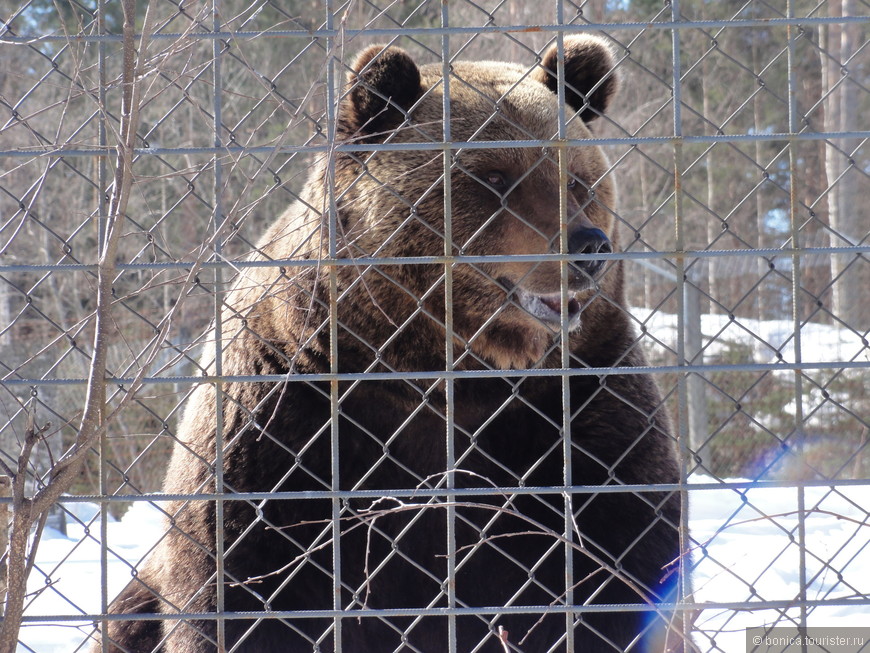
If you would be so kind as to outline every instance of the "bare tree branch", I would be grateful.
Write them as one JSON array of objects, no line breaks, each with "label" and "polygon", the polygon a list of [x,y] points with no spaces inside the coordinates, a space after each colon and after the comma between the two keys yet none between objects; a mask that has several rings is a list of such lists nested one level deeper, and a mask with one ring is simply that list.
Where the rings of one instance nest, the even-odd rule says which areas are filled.
[{"label": "bare tree branch", "polygon": [[150,4],[147,8],[137,55],[135,39],[135,0],[123,0],[124,21],[123,32],[123,97],[114,182],[108,213],[105,240],[98,264],[97,275],[98,280],[94,346],[90,368],[84,414],[73,446],[53,465],[47,483],[30,498],[26,496],[27,468],[33,450],[45,429],[35,427],[34,407],[29,411],[24,441],[12,482],[13,499],[7,562],[7,594],[5,617],[0,628],[0,653],[12,653],[16,650],[28,575],[33,563],[41,528],[37,532],[28,552],[28,539],[33,522],[44,523],[44,517],[63,492],[67,491],[80,473],[85,454],[97,441],[105,426],[105,384],[113,298],[112,285],[115,277],[117,251],[133,180],[132,169],[136,134],[139,119],[140,87],[150,30]]}]

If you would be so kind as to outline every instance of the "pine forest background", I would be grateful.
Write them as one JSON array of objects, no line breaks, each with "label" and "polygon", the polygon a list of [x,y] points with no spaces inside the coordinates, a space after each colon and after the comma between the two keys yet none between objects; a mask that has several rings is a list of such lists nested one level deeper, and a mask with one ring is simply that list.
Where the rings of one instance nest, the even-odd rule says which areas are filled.
[{"label": "pine forest background", "polygon": [[[870,317],[870,266],[866,251],[870,229],[870,151],[865,137],[870,106],[869,4],[855,0],[791,3],[795,16],[834,19],[793,27],[775,21],[785,16],[787,2],[681,0],[681,18],[698,24],[680,30],[681,129],[685,136],[710,137],[682,142],[680,192],[674,190],[673,30],[655,26],[671,20],[671,4],[647,0],[565,2],[564,22],[577,25],[602,22],[619,56],[623,90],[609,117],[596,122],[596,136],[621,140],[607,147],[620,190],[621,240],[626,252],[650,253],[675,251],[675,213],[681,212],[685,249],[719,254],[688,259],[687,280],[698,289],[705,328],[693,362],[737,368],[703,374],[707,452],[698,470],[718,475],[775,478],[850,478],[870,475],[870,457],[864,454],[870,405],[867,370],[847,363],[867,360]],[[234,262],[245,255],[269,222],[296,198],[314,158],[309,146],[325,144],[327,43],[304,34],[326,25],[324,2],[293,0],[262,2],[220,1],[220,29],[247,35],[230,40],[197,38],[216,27],[211,3],[154,0],[156,19],[135,174],[115,291],[117,328],[109,368],[116,378],[134,373],[161,317],[170,312],[187,267],[213,235],[219,217],[229,217],[232,228],[220,238],[220,259]],[[84,386],[90,364],[95,264],[112,160],[92,152],[118,123],[113,108],[101,122],[101,107],[119,107],[119,41],[76,39],[77,34],[120,33],[122,20],[118,3],[106,2],[101,33],[95,1],[35,0],[0,9],[0,296],[1,452],[13,462],[29,405],[51,424],[32,464],[38,479],[76,433]],[[231,270],[205,267],[174,318],[157,369],[167,382],[150,384],[118,418],[104,444],[109,450],[102,492],[121,494],[159,491],[172,437],[190,385],[172,380],[198,374],[197,359],[220,292],[231,278]],[[353,0],[335,4],[336,25],[346,30],[441,26],[441,1]],[[629,299],[644,332],[650,319],[678,312],[672,256],[629,261]],[[531,65],[554,33],[530,30],[524,32],[464,31],[450,36],[451,55],[468,59],[507,59]],[[555,3],[481,0],[449,3],[451,27],[532,26],[556,22]],[[783,373],[750,365],[781,360],[794,343],[796,322],[807,335],[845,333],[860,346],[838,366]],[[441,36],[420,30],[394,40],[422,63],[440,61]],[[345,63],[366,46],[390,38],[365,34],[335,41]],[[675,345],[648,337],[648,350],[654,365],[677,365]],[[96,451],[75,490],[89,495],[101,491]],[[221,52],[220,130],[214,134],[214,53]],[[799,460],[782,447],[800,430],[807,443]],[[676,375],[660,374],[659,378],[674,408]],[[730,340],[714,323],[741,329],[748,338]],[[767,338],[770,324],[784,324],[785,338]],[[217,140],[229,149],[217,159],[211,150]],[[124,387],[109,387],[110,400],[123,397]],[[801,137],[788,142],[790,117]],[[794,407],[797,382],[805,404]],[[794,38],[789,76],[789,34]],[[43,385],[15,381],[45,378]],[[215,191],[215,161],[221,170]],[[792,192],[799,211],[791,215]]]}]

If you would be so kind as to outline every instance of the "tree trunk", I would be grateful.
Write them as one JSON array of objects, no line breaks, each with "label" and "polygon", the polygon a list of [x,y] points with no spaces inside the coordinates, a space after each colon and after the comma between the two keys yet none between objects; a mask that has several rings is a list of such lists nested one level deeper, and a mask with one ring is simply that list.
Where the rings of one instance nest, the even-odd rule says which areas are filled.
[{"label": "tree trunk", "polygon": [[[755,212],[757,236],[757,246],[760,250],[766,246],[765,237],[765,217],[767,212],[765,192],[763,186],[757,190],[755,195],[756,203]],[[771,312],[767,296],[770,291],[770,284],[766,282],[761,282],[758,287],[753,307],[756,311],[759,320],[771,319],[775,317]],[[764,129],[763,108],[763,93],[757,93],[753,100],[753,120],[755,129],[759,132]],[[753,69],[757,73],[762,70],[763,65],[759,52],[759,45],[757,40],[753,39],[752,47]],[[764,278],[770,270],[767,258],[758,256],[756,260],[756,269],[759,279]],[[761,167],[765,166],[763,142],[757,139],[754,143],[755,162]]]},{"label": "tree trunk", "polygon": [[[721,222],[712,217],[718,215],[716,204],[716,177],[712,155],[716,145],[712,145],[706,155],[706,205],[713,216],[707,216],[706,222],[706,241],[709,246],[721,233]],[[731,298],[727,296],[720,273],[721,262],[715,258],[711,258],[706,261],[707,265],[707,291],[711,297],[708,312],[712,314],[722,313],[720,302],[727,305]],[[704,63],[705,71],[702,77],[702,110],[705,118],[711,121],[711,109],[708,89],[710,82],[719,83],[711,79],[712,74],[707,68],[707,62],[708,57]],[[719,244],[713,249],[721,249],[723,245]]]},{"label": "tree trunk", "polygon": [[[806,217],[802,216],[801,246],[822,248],[830,245],[827,229],[829,224],[828,207],[823,195],[829,184],[825,167],[825,143],[821,139],[800,142],[801,155],[800,159],[805,163],[801,180],[800,198],[807,211]],[[805,117],[807,129],[812,132],[822,131],[825,126],[825,114],[821,102],[824,93],[823,62],[817,57],[812,55],[816,48],[807,38],[801,42],[805,45],[805,56],[799,56],[802,66],[800,73],[803,93],[798,99],[798,107],[801,115]],[[831,307],[830,289],[831,271],[827,258],[820,255],[803,257],[801,287],[805,291],[802,300],[802,318],[818,321],[830,321],[828,312]]]},{"label": "tree trunk", "polygon": [[[831,226],[836,234],[833,238],[833,245],[848,246],[861,244],[867,237],[867,210],[859,189],[864,175],[855,165],[853,154],[861,141],[857,139],[843,139],[838,142],[842,152],[829,147],[829,159],[837,158],[836,172],[843,173],[837,183],[829,171],[829,181],[837,186],[838,207],[831,215]],[[866,257],[854,255],[834,255],[831,274],[834,278],[834,311],[837,317],[853,328],[863,329],[870,299],[870,267]],[[856,74],[858,63],[850,60],[857,52],[860,41],[860,26],[856,24],[842,24],[839,28],[839,58],[833,65],[840,67],[846,75],[834,97],[834,105],[839,99],[839,131],[848,132],[858,130],[858,86],[850,78]],[[854,0],[842,0],[842,17],[857,15]],[[836,52],[835,30],[832,30],[829,42]],[[832,75],[829,82],[837,83]]]}]

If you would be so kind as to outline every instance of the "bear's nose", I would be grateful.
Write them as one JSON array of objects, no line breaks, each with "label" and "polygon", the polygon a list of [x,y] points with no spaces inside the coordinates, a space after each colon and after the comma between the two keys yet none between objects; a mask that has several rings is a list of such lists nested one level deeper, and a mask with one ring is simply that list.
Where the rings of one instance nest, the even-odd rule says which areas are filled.
[{"label": "bear's nose", "polygon": [[[569,234],[568,247],[570,254],[592,254],[609,253],[613,251],[610,240],[604,232],[597,228],[580,227]],[[594,278],[600,271],[604,264],[604,260],[586,260],[576,261],[572,264],[588,276]]]}]

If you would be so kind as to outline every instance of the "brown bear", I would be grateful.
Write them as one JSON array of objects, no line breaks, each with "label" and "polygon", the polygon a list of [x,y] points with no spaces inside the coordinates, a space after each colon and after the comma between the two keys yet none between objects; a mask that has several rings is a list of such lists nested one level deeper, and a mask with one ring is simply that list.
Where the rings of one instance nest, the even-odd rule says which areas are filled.
[{"label": "brown bear", "polygon": [[337,148],[315,165],[300,200],[275,222],[258,246],[255,265],[244,268],[227,299],[220,332],[221,368],[208,356],[203,366],[232,380],[198,387],[188,403],[164,488],[171,495],[221,492],[222,500],[175,500],[168,506],[171,522],[161,543],[110,608],[114,615],[158,614],[158,618],[108,622],[111,651],[191,653],[221,650],[257,652],[342,651],[346,653],[478,651],[682,651],[678,637],[665,644],[680,561],[678,494],[635,486],[679,483],[675,446],[659,393],[648,374],[612,374],[612,370],[646,365],[624,304],[622,261],[605,256],[617,247],[614,180],[607,161],[590,139],[588,125],[608,109],[617,87],[614,56],[602,38],[565,36],[562,66],[554,44],[533,68],[499,62],[451,63],[447,103],[441,64],[419,66],[399,47],[370,46],[356,59],[335,122]]}]

